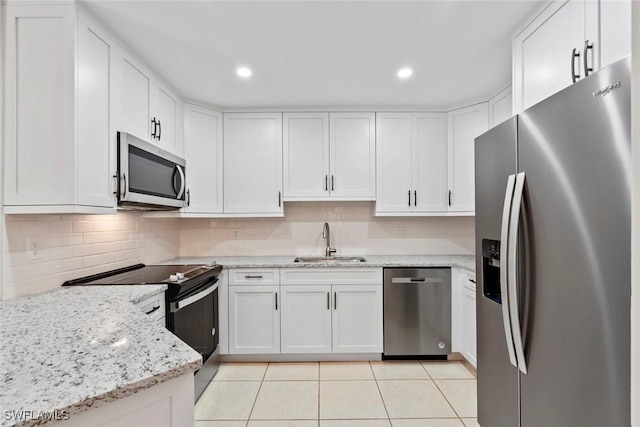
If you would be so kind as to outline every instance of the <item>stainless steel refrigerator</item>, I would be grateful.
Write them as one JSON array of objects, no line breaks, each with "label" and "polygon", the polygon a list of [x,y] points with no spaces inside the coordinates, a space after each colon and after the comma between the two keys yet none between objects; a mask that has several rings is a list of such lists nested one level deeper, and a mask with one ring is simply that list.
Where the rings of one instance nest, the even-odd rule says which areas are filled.
[{"label": "stainless steel refrigerator", "polygon": [[630,59],[626,58],[578,82],[478,137],[475,145],[478,362],[478,423],[484,427],[630,427],[630,367],[631,215]]}]

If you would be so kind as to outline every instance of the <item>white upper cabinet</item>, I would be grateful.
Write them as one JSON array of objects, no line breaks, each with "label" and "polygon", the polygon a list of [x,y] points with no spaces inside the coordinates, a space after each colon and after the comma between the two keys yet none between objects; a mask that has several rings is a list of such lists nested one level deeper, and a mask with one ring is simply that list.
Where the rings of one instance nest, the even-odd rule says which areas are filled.
[{"label": "white upper cabinet", "polygon": [[224,212],[241,216],[283,216],[282,183],[282,113],[224,113],[224,143]]},{"label": "white upper cabinet", "polygon": [[180,98],[165,85],[134,56],[124,51],[119,61],[121,65],[120,104],[120,110],[118,130],[130,133],[144,140],[154,143],[170,152],[182,157],[184,153],[183,138],[184,125],[183,110],[184,106]]},{"label": "white upper cabinet", "polygon": [[457,212],[463,214],[473,214],[475,210],[475,164],[474,152],[475,138],[488,130],[488,107],[487,102],[448,112],[447,117],[448,127],[447,131],[448,147],[448,179],[449,187],[448,198],[449,212]]},{"label": "white upper cabinet", "polygon": [[330,123],[329,127],[330,143],[330,173],[328,185],[332,198],[347,200],[375,200],[376,193],[375,186],[376,175],[375,166],[376,159],[375,144],[375,113],[341,113],[329,113]]},{"label": "white upper cabinet", "polygon": [[375,200],[375,113],[285,113],[283,117],[284,159],[284,200]]},{"label": "white upper cabinet", "polygon": [[187,163],[187,207],[182,210],[186,213],[200,214],[223,213],[223,167],[222,134],[222,114],[216,111],[185,103],[185,137],[185,159]]},{"label": "white upper cabinet", "polygon": [[445,212],[447,207],[447,118],[445,113],[414,113],[412,126],[413,144],[412,168],[413,196],[412,204],[414,212],[430,213],[435,212]]},{"label": "white upper cabinet", "polygon": [[12,5],[5,6],[5,60],[4,197],[5,213],[113,213],[116,201],[114,195],[115,150],[114,103],[114,70],[111,59],[116,43],[110,34],[76,5]]},{"label": "white upper cabinet", "polygon": [[151,125],[150,104],[151,82],[150,75],[136,59],[136,58],[124,52],[121,61],[122,66],[121,75],[121,87],[119,123],[119,130],[132,134],[142,139],[149,141],[151,138]]},{"label": "white upper cabinet", "polygon": [[377,195],[376,214],[421,213],[443,212],[447,210],[447,160],[446,115],[437,113],[377,113],[376,137],[377,141]]},{"label": "white upper cabinet", "polygon": [[513,113],[518,113],[559,91],[586,75],[623,57],[630,53],[631,41],[631,0],[556,0],[549,5],[515,37],[513,45],[513,88],[514,94]]},{"label": "white upper cabinet", "polygon": [[512,97],[512,90],[510,85],[509,87],[499,93],[488,101],[489,117],[489,127],[491,128],[512,117],[512,108],[513,104]]},{"label": "white upper cabinet", "polygon": [[284,113],[283,117],[284,183],[284,200],[311,200],[324,199],[330,195],[329,184],[329,113]]},{"label": "white upper cabinet", "polygon": [[377,186],[376,212],[410,212],[412,208],[411,200],[412,184],[412,113],[376,113]]}]

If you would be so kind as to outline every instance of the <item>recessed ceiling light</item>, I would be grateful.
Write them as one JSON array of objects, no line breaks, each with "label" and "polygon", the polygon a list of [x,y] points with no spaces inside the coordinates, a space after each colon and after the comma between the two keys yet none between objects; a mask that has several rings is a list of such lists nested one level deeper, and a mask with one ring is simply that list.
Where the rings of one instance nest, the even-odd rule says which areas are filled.
[{"label": "recessed ceiling light", "polygon": [[409,68],[402,68],[404,69],[400,69],[397,74],[398,76],[399,77],[404,79],[409,77],[412,75],[413,71]]},{"label": "recessed ceiling light", "polygon": [[251,76],[252,75],[252,71],[249,68],[245,67],[241,67],[237,69],[236,72],[240,77],[247,78]]}]

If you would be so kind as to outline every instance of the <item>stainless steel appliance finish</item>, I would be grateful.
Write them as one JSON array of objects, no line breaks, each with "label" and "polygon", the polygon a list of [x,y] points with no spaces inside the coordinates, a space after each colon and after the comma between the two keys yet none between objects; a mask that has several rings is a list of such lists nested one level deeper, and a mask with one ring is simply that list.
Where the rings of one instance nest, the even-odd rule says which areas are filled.
[{"label": "stainless steel appliance finish", "polygon": [[451,268],[385,268],[383,289],[384,311],[384,356],[445,356],[451,352]]},{"label": "stainless steel appliance finish", "polygon": [[186,164],[185,160],[166,151],[155,145],[151,144],[124,132],[118,132],[118,168],[117,177],[118,181],[117,192],[119,207],[125,209],[154,210],[165,210],[178,209],[186,206],[186,202],[188,190],[185,189],[186,181]]},{"label": "stainless steel appliance finish", "polygon": [[476,228],[478,328],[478,421],[484,427],[528,427],[551,426],[576,427],[630,426],[630,247],[631,222],[630,191],[631,182],[630,129],[630,62],[627,58],[582,80],[493,129],[476,139]]},{"label": "stainless steel appliance finish", "polygon": [[168,286],[165,296],[167,309],[166,318],[166,328],[203,356],[203,367],[195,373],[195,399],[197,400],[217,372],[220,361],[218,346],[219,341],[218,294],[218,276],[222,270],[220,265],[151,265],[137,264],[131,266],[65,282],[63,286],[121,285],[158,284],[162,283]]}]

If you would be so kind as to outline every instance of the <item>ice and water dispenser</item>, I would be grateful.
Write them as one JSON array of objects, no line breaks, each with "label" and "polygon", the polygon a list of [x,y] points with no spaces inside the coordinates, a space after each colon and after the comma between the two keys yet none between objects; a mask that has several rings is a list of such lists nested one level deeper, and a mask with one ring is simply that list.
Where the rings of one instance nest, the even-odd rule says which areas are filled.
[{"label": "ice and water dispenser", "polygon": [[482,254],[483,268],[482,272],[483,294],[486,297],[498,303],[501,303],[500,272],[500,241],[496,240],[482,239]]}]

